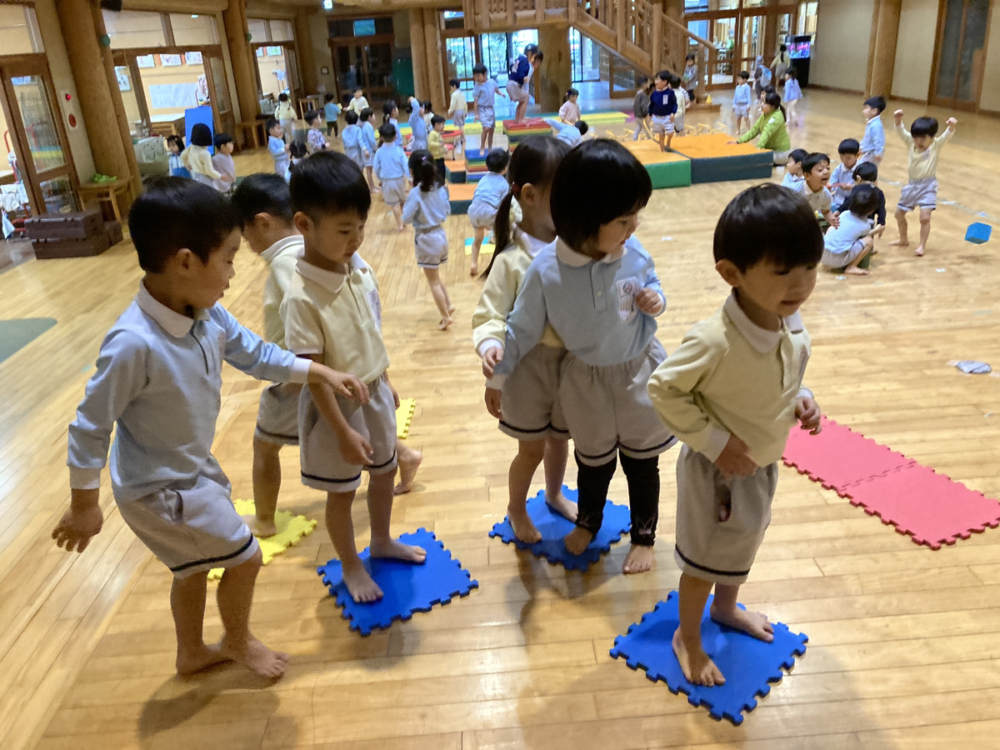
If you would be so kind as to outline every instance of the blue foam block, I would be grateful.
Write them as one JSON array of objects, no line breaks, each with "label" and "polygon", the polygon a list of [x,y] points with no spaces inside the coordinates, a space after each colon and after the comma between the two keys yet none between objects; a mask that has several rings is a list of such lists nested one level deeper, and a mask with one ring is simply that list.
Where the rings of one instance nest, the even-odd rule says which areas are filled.
[{"label": "blue foam block", "polygon": [[977,222],[970,225],[965,236],[965,240],[977,244],[983,244],[990,240],[992,227],[986,224]]},{"label": "blue foam block", "polygon": [[651,681],[664,681],[672,693],[684,692],[693,706],[706,706],[714,720],[725,718],[737,726],[744,720],[743,711],[752,711],[757,705],[756,697],[769,694],[770,683],[782,680],[784,670],[791,670],[796,657],[804,654],[808,637],[803,634],[793,634],[783,623],[773,623],[774,639],[772,643],[765,643],[745,633],[714,622],[708,616],[708,604],[702,620],[701,632],[706,651],[727,679],[724,685],[712,687],[696,686],[686,681],[672,649],[672,637],[679,623],[677,591],[673,591],[639,622],[630,626],[626,635],[618,636],[610,653],[612,657],[625,659],[630,668],[644,670]]},{"label": "blue foam block", "polygon": [[385,595],[378,602],[358,604],[354,602],[342,580],[341,562],[333,559],[316,570],[343,611],[344,618],[350,620],[350,628],[365,636],[374,630],[388,628],[394,620],[409,620],[414,612],[427,612],[436,604],[448,604],[454,596],[467,596],[473,588],[479,585],[432,533],[420,527],[416,532],[400,535],[401,542],[422,547],[427,551],[426,562],[421,565],[388,559],[371,559],[368,547],[360,554],[363,564]]},{"label": "blue foam block", "polygon": [[[489,536],[499,538],[506,543],[512,543],[521,549],[526,549],[536,556],[563,566],[569,570],[585,571],[605,553],[630,529],[630,516],[628,507],[606,501],[602,527],[586,550],[580,555],[575,556],[569,553],[563,542],[564,538],[576,525],[550,509],[544,498],[544,491],[540,491],[535,497],[529,499],[527,503],[528,514],[542,535],[542,541],[529,545],[517,539],[508,518],[494,526]],[[578,492],[563,486],[563,495],[576,502]]]}]

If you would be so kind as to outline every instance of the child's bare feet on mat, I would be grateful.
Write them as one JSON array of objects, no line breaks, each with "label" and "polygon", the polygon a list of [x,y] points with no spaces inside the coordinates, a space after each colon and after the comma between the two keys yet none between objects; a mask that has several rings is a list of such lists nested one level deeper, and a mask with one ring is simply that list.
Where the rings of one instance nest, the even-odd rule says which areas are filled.
[{"label": "child's bare feet on mat", "polygon": [[765,642],[772,643],[774,630],[766,615],[760,612],[753,612],[744,610],[737,607],[734,611],[724,611],[720,608],[716,608],[714,601],[710,609],[710,616],[716,622],[744,632]]},{"label": "child's bare feet on mat", "polygon": [[577,521],[578,511],[578,504],[567,499],[560,491],[555,497],[551,497],[546,493],[545,499],[546,503],[552,511],[573,522]]},{"label": "child's bare feet on mat", "polygon": [[654,559],[654,551],[652,546],[640,545],[633,544],[630,549],[623,564],[623,574],[635,574],[645,572],[651,569]]},{"label": "child's bare feet on mat", "polygon": [[889,243],[890,246],[899,247],[908,247],[910,243],[906,240],[898,239]]},{"label": "child's bare feet on mat", "polygon": [[179,676],[186,677],[219,664],[233,660],[229,655],[223,652],[219,644],[206,645],[202,643],[202,648],[196,652],[182,654],[178,653],[176,661],[176,668]]},{"label": "child's bare feet on mat", "polygon": [[398,459],[399,471],[399,481],[394,488],[394,495],[399,495],[409,493],[412,489],[417,471],[422,461],[423,456],[419,451],[413,450],[409,450],[406,455],[400,455]]},{"label": "child's bare feet on mat", "polygon": [[[356,563],[348,565],[342,563],[342,574],[344,582],[353,600],[357,603],[368,603],[380,600],[383,596],[382,590],[374,581],[359,559]],[[372,557],[376,556],[373,550]]]},{"label": "child's bare feet on mat", "polygon": [[675,631],[672,641],[673,650],[678,660],[685,678],[689,682],[696,685],[712,686],[725,684],[725,678],[721,671],[708,656],[703,649],[699,648],[697,653],[688,651],[681,636],[680,627]]},{"label": "child's bare feet on mat", "polygon": [[578,526],[571,531],[564,539],[564,543],[567,549],[571,554],[576,555],[582,554],[593,540],[595,535],[587,529]]},{"label": "child's bare feet on mat", "polygon": [[405,544],[396,539],[389,539],[383,542],[377,542],[373,540],[370,546],[371,556],[375,558],[390,558],[418,564],[424,563],[426,558],[426,550],[419,546]]},{"label": "child's bare feet on mat", "polygon": [[846,269],[845,269],[844,273],[848,275],[853,275],[866,276],[870,275],[870,271],[868,269],[864,269],[856,267],[851,267]]},{"label": "child's bare feet on mat", "polygon": [[268,538],[274,536],[277,532],[276,525],[274,520],[266,521],[260,519],[255,515],[245,515],[241,517],[254,535],[259,538]]},{"label": "child's bare feet on mat", "polygon": [[265,678],[274,679],[281,677],[287,668],[289,660],[289,654],[272,650],[252,636],[247,640],[241,643],[230,642],[225,636],[220,643],[221,650],[229,656],[232,660],[242,664],[255,674]]},{"label": "child's bare feet on mat", "polygon": [[454,320],[450,317],[445,317],[447,318],[442,318],[438,325],[438,330],[444,331],[448,329],[452,324]]},{"label": "child's bare feet on mat", "polygon": [[921,245],[916,248],[914,252],[915,256],[920,257],[924,256],[925,250],[925,249],[923,245]]},{"label": "child's bare feet on mat", "polygon": [[541,540],[542,536],[529,516],[525,507],[515,509],[508,506],[508,519],[517,539],[527,544],[533,544]]}]

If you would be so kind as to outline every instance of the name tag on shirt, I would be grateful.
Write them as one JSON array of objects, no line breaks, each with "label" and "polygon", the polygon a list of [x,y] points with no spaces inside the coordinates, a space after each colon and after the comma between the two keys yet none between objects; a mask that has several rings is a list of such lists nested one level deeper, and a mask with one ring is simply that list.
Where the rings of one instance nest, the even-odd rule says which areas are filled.
[{"label": "name tag on shirt", "polygon": [[637,295],[642,289],[638,279],[634,277],[631,277],[617,281],[618,305],[619,316],[622,323],[627,322],[631,320],[635,317],[637,310],[635,302]]},{"label": "name tag on shirt", "polygon": [[381,331],[382,322],[381,305],[379,295],[377,290],[373,290],[368,293],[368,302],[378,330]]}]

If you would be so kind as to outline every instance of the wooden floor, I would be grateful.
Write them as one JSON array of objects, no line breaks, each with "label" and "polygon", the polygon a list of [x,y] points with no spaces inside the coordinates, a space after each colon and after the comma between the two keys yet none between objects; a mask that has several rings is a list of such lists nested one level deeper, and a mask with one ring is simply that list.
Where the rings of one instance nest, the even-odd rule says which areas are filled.
[{"label": "wooden floor", "polygon": [[[256,684],[234,667],[182,683],[172,676],[174,640],[168,605],[169,573],[133,538],[103,484],[104,530],[82,557],[59,551],[48,536],[67,504],[66,428],[81,397],[103,335],[134,294],[140,273],[128,243],[96,259],[29,262],[0,274],[0,317],[55,317],[60,323],[0,366],[0,739],[3,749],[306,748],[432,750],[699,748],[996,748],[1000,729],[1000,529],[934,553],[784,467],[770,527],[742,599],[810,637],[808,653],[739,728],[718,721],[608,656],[614,638],[675,587],[673,452],[664,456],[658,567],[648,575],[622,577],[623,543],[585,576],[539,562],[486,535],[505,512],[507,467],[516,445],[500,434],[482,404],[483,384],[467,324],[482,285],[468,278],[463,238],[472,234],[464,216],[447,221],[452,257],[445,274],[462,323],[442,334],[426,284],[414,264],[411,233],[396,234],[382,202],[376,200],[363,253],[381,278],[385,328],[395,387],[418,402],[409,441],[426,453],[416,490],[395,505],[394,530],[432,529],[481,584],[471,595],[364,639],[351,633],[314,571],[334,554],[323,524],[323,495],[299,485],[297,452],[286,450],[282,507],[320,520],[317,531],[261,572],[251,621],[260,638],[294,655],[288,675],[275,686]],[[807,380],[828,415],[992,497],[1000,497],[1000,380],[961,375],[948,361],[979,358],[1000,367],[1000,270],[996,240],[980,247],[963,242],[965,229],[981,210],[996,216],[1000,182],[1000,125],[994,120],[960,114],[958,134],[942,155],[940,200],[927,258],[884,246],[896,235],[891,225],[868,280],[823,275],[803,312],[815,346]],[[713,227],[725,204],[748,182],[656,191],[637,234],[654,257],[669,301],[658,335],[669,351],[691,324],[721,305],[727,292],[711,265]],[[235,498],[251,496],[251,442],[260,384],[228,368],[215,452],[233,482]],[[804,128],[793,132],[794,145],[835,153],[839,140],[863,133],[858,97],[806,92]],[[242,322],[260,331],[264,264],[246,251],[224,303]],[[891,207],[905,178],[905,150],[891,132],[882,180]],[[240,174],[268,163],[263,153],[238,158]],[[367,514],[357,503],[359,544],[366,544]],[[207,636],[220,634],[218,612],[210,602]],[[624,481],[617,476],[611,497],[625,501]]]}]

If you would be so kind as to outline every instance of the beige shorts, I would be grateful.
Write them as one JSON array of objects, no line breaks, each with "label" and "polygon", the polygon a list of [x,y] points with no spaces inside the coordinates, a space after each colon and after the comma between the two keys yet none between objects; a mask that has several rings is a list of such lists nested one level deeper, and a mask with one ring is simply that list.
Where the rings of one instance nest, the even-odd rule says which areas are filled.
[{"label": "beige shorts", "polygon": [[401,177],[399,178],[388,178],[381,181],[384,202],[389,206],[393,206],[401,204],[405,202],[407,195],[407,177]]},{"label": "beige shorts", "polygon": [[669,115],[663,116],[658,116],[654,115],[651,119],[651,133],[656,134],[662,133],[669,134],[674,134],[674,125]]},{"label": "beige shorts", "polygon": [[518,364],[505,382],[502,397],[502,418],[498,426],[504,433],[519,440],[532,441],[553,437],[567,439],[569,435],[558,397],[560,373],[562,362],[566,355],[565,349],[539,344],[534,347]]},{"label": "beige shorts", "polygon": [[273,384],[264,389],[261,394],[254,437],[259,440],[278,445],[297,445],[299,441],[298,430],[298,409],[301,384],[288,383],[284,384]]},{"label": "beige shorts", "polygon": [[439,226],[429,230],[418,230],[415,235],[415,252],[418,267],[435,269],[448,260],[448,240],[444,228]]},{"label": "beige shorts", "polygon": [[468,210],[468,216],[471,224],[474,229],[483,228],[492,230],[494,226],[498,208],[493,207],[483,200],[478,201],[473,200]]}]

